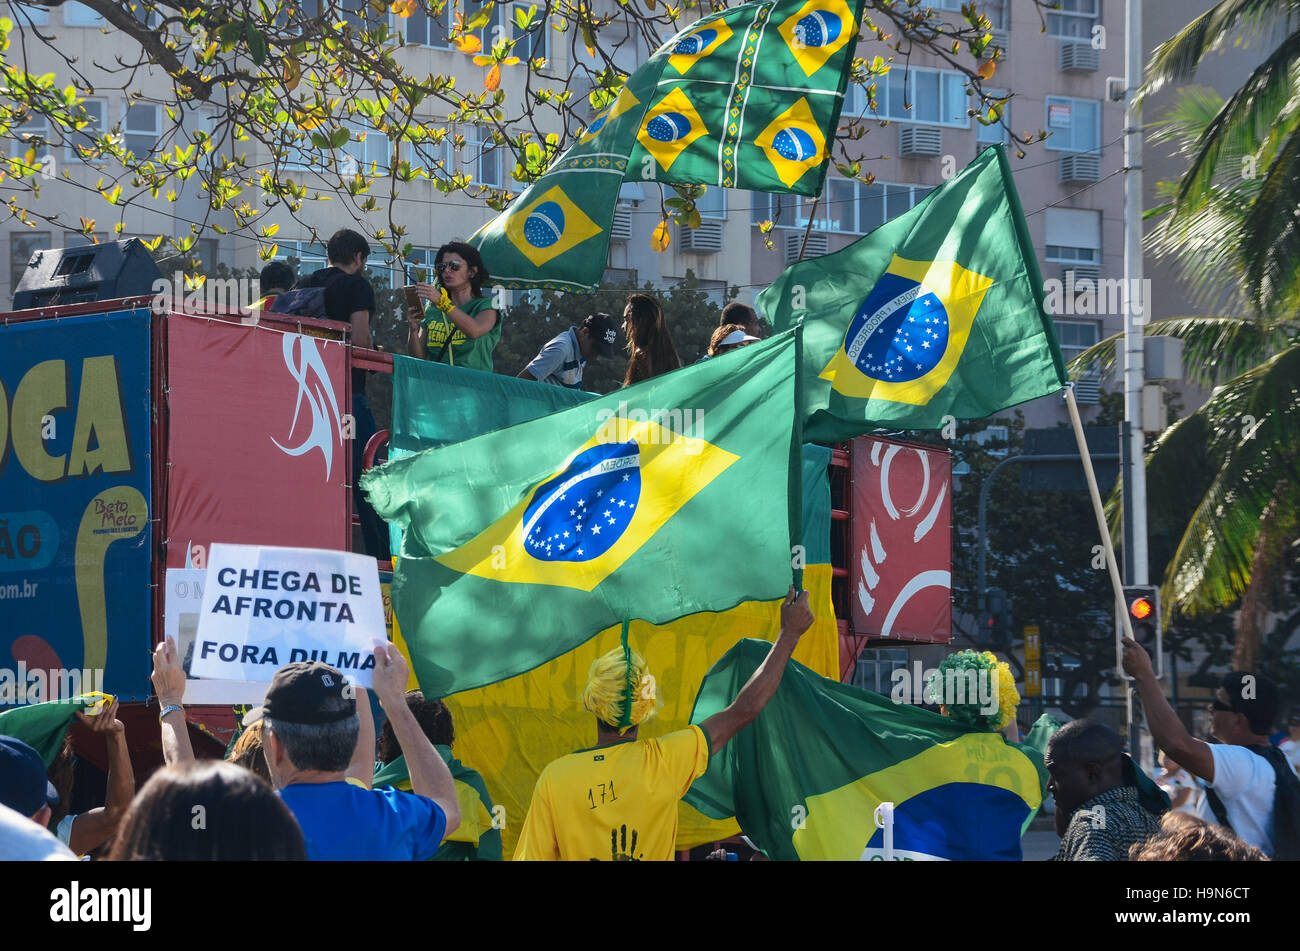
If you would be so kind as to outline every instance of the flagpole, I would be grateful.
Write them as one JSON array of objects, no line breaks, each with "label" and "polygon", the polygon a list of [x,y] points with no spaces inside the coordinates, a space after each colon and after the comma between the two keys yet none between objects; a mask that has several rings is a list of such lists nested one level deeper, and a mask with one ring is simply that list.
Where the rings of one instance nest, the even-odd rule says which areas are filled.
[{"label": "flagpole", "polygon": [[[1122,637],[1133,638],[1131,623],[1124,601],[1123,584],[1117,563],[1093,467],[1072,386],[1065,389],[1065,397],[1085,475],[1104,550],[1114,595],[1117,614],[1121,619]],[[1131,728],[1133,718],[1131,690],[1125,680],[1126,710],[1127,725]],[[1116,642],[1116,658],[1118,667],[1122,649],[1117,635]]]}]

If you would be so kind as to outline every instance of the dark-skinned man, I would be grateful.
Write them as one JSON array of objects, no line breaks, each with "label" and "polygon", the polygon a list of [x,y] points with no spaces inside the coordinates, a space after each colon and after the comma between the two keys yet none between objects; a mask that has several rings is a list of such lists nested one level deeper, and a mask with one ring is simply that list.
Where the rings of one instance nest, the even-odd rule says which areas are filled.
[{"label": "dark-skinned man", "polygon": [[764,661],[728,707],[697,725],[656,738],[638,739],[638,726],[653,716],[659,703],[653,680],[639,654],[629,652],[631,662],[620,647],[593,662],[582,704],[597,717],[597,746],[564,756],[548,765],[539,777],[514,856],[515,860],[671,860],[676,839],[678,804],[694,780],[706,771],[710,759],[741,729],[754,720],[775,693],[791,654],[814,620],[806,592],[796,595],[792,587],[781,607],[780,632]]},{"label": "dark-skinned man", "polygon": [[1272,857],[1274,853],[1274,799],[1276,787],[1276,771],[1268,756],[1275,752],[1286,769],[1285,757],[1268,743],[1268,735],[1278,710],[1278,688],[1264,676],[1238,671],[1229,672],[1222,679],[1209,710],[1211,735],[1219,742],[1213,746],[1190,735],[1165,698],[1145,649],[1127,637],[1123,642],[1123,669],[1134,679],[1155,745],[1208,785],[1202,800],[1200,818],[1228,826],[1238,837]]},{"label": "dark-skinned man", "polygon": [[1063,837],[1055,861],[1125,861],[1131,845],[1146,841],[1160,830],[1158,817],[1141,804],[1138,787],[1129,784],[1120,737],[1103,724],[1087,719],[1079,719],[1066,724],[1051,737],[1045,756],[1045,763],[1051,776],[1048,788],[1056,800],[1057,830]]}]

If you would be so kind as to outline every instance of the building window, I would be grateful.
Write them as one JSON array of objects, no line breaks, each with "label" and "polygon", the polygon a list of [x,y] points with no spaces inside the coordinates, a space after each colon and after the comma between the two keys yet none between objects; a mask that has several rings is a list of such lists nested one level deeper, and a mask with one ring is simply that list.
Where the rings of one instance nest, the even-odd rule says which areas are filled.
[{"label": "building window", "polygon": [[[1004,30],[1009,29],[1006,14],[1006,6],[1007,0],[977,0],[974,6],[990,20],[993,30]],[[937,0],[936,6],[944,10],[960,12],[971,0]],[[1063,5],[1069,7],[1068,1]]]},{"label": "building window", "polygon": [[132,104],[127,107],[123,129],[126,148],[138,159],[145,159],[151,156],[158,146],[158,140],[161,133],[161,111],[159,106],[150,104]]},{"label": "building window", "polygon": [[30,150],[34,152],[34,163],[39,164],[52,152],[48,141],[50,133],[48,119],[44,116],[31,116],[25,121],[13,127],[8,150],[11,158],[23,159]]},{"label": "building window", "polygon": [[12,293],[17,288],[32,256],[37,250],[48,250],[51,246],[51,233],[46,231],[27,231],[10,233],[11,260],[11,276],[10,289]]},{"label": "building window", "polygon": [[1091,248],[1063,246],[1057,245],[1047,245],[1045,257],[1048,262],[1066,264],[1095,264],[1100,259],[1098,250]]},{"label": "building window", "polygon": [[536,59],[549,59],[549,31],[544,7],[540,7],[530,30],[525,31],[514,18],[516,11],[522,11],[526,17],[529,5],[516,5],[510,9],[512,37],[515,41],[514,55],[528,61]]},{"label": "building window", "polygon": [[1063,97],[1047,96],[1046,101],[1046,127],[1051,134],[1044,143],[1049,150],[1073,152],[1097,152],[1100,148],[1100,127],[1101,105],[1100,100],[1076,99]]},{"label": "building window", "polygon": [[49,11],[42,7],[26,5],[17,6],[13,4],[6,4],[9,9],[8,17],[20,28],[25,24],[37,26],[49,25]]},{"label": "building window", "polygon": [[[969,128],[966,76],[958,71],[919,68],[903,69],[895,67],[891,72],[876,79],[878,111],[877,118],[944,126]],[[865,90],[860,90],[860,95],[865,96]],[[905,108],[909,102],[912,109]]]},{"label": "building window", "polygon": [[[987,125],[977,122],[977,143],[981,145],[990,144],[1001,144],[1007,141],[1007,131],[1010,126],[1010,101],[1002,104],[1002,116],[1000,121],[991,125]],[[1008,94],[1006,90],[985,89],[985,93],[990,96],[1000,97]]]},{"label": "building window", "polygon": [[1085,350],[1099,342],[1099,326],[1096,322],[1056,320],[1055,325],[1063,359],[1067,364]]},{"label": "building window", "polygon": [[108,22],[97,12],[84,4],[70,0],[62,5],[64,26],[91,27],[99,27],[104,25]]},{"label": "building window", "polygon": [[410,16],[406,20],[406,39],[408,44],[415,44],[436,49],[451,50],[452,45],[448,38],[451,31],[453,3],[448,2],[443,16],[431,18],[422,4],[418,4]]},{"label": "building window", "polygon": [[[352,134],[352,138],[338,150],[345,156],[350,156],[356,161],[358,174],[368,175],[373,162],[379,174],[385,175],[389,172],[391,165],[391,143],[387,137],[375,129],[347,119],[343,124]],[[341,157],[340,162],[347,161]]]},{"label": "building window", "polygon": [[770,220],[779,227],[807,228],[810,214],[814,214],[813,229],[850,234],[865,234],[914,207],[933,189],[929,186],[877,183],[866,185],[860,182],[831,178],[824,198],[813,210],[813,199],[785,194],[751,192],[751,221],[757,225]]},{"label": "building window", "polygon": [[326,246],[322,243],[313,243],[305,241],[277,241],[277,250],[274,259],[284,261],[294,257],[298,261],[296,278],[301,279],[316,271],[327,266]]},{"label": "building window", "polygon": [[1048,35],[1056,38],[1092,41],[1092,28],[1096,24],[1099,12],[1097,0],[1058,0],[1059,10],[1051,10],[1047,12]]},{"label": "building window", "polygon": [[[93,161],[97,150],[97,139],[107,131],[106,119],[108,112],[107,104],[104,100],[88,99],[79,104],[88,123],[79,130],[68,132],[65,150],[66,161],[74,162]],[[90,152],[89,157],[82,152]]]},{"label": "building window", "polygon": [[878,649],[863,649],[859,655],[851,682],[854,686],[887,695],[893,692],[893,671],[900,669],[906,670],[908,661],[906,649],[894,648],[882,648]]},{"label": "building window", "polygon": [[473,130],[467,137],[462,154],[462,164],[465,170],[471,177],[473,184],[500,188],[502,176],[502,149],[492,143],[490,130]]}]

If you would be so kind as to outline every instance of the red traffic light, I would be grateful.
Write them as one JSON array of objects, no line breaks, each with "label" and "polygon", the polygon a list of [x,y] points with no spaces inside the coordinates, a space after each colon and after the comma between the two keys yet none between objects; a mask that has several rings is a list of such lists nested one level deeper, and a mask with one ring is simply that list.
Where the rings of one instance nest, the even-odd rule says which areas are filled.
[{"label": "red traffic light", "polygon": [[1129,604],[1129,610],[1130,614],[1134,619],[1143,620],[1151,616],[1154,612],[1153,606],[1147,598],[1139,597]]}]

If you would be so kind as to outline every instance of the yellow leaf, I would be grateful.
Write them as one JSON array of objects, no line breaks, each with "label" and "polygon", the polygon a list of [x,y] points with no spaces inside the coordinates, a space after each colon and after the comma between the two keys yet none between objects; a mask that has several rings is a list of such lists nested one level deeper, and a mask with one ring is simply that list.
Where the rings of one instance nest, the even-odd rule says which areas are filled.
[{"label": "yellow leaf", "polygon": [[499,88],[501,80],[501,71],[499,65],[493,65],[486,77],[484,82],[484,86],[486,90],[494,92]]},{"label": "yellow leaf", "polygon": [[520,57],[509,57],[502,61],[504,65],[512,66],[517,64],[521,62]]},{"label": "yellow leaf", "polygon": [[996,69],[996,63],[992,60],[988,60],[981,64],[977,72],[978,76],[983,80],[989,80],[994,76]]},{"label": "yellow leaf", "polygon": [[596,52],[593,46],[586,46],[585,48],[588,56],[595,60],[596,57]]},{"label": "yellow leaf", "polygon": [[474,64],[480,66],[486,66],[493,63],[494,61],[491,56],[481,55],[475,55],[473,59]]},{"label": "yellow leaf", "polygon": [[659,223],[655,228],[651,237],[651,243],[652,249],[658,253],[661,253],[667,249],[671,241],[671,239],[668,227],[668,222],[665,220]]},{"label": "yellow leaf", "polygon": [[482,44],[479,38],[473,35],[465,35],[456,39],[456,45],[458,50],[463,53],[478,53],[482,48]]}]

